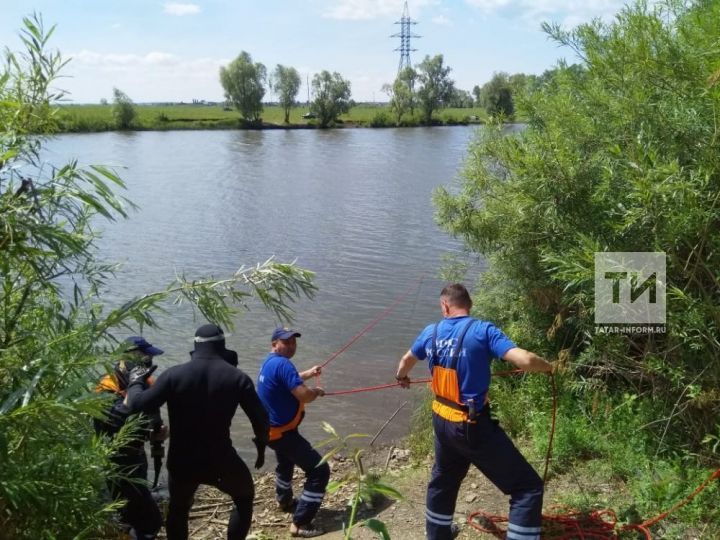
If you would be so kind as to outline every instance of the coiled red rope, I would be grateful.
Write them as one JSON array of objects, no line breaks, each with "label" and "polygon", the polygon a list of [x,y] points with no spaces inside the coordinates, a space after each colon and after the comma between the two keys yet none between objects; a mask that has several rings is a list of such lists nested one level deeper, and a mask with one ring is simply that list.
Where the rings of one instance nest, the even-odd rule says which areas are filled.
[{"label": "coiled red rope", "polygon": [[[635,530],[643,534],[646,540],[653,540],[649,528],[676,510],[687,504],[701,492],[714,480],[720,478],[720,468],[713,473],[690,495],[666,511],[639,524],[629,524],[618,527],[618,520],[614,511],[607,509],[583,513],[573,509],[559,508],[556,514],[542,514],[543,528],[542,538],[551,538],[557,540],[605,540],[617,538],[619,532]],[[490,514],[479,510],[469,514],[467,521],[470,526],[479,531],[494,535],[499,538],[505,538],[507,530],[499,528],[498,524],[508,522],[508,516]],[[552,420],[542,482],[547,483],[547,477],[552,451],[552,447],[556,424],[557,402],[557,389],[554,376],[549,374],[552,392]],[[478,519],[482,520],[487,526],[478,523]]]},{"label": "coiled red rope", "polygon": [[[559,512],[554,514],[543,514],[543,537],[559,540],[572,540],[577,538],[591,540],[605,540],[618,538],[618,532],[637,531],[647,540],[652,540],[652,535],[649,528],[661,521],[671,513],[689,503],[715,480],[720,478],[720,469],[717,469],[699,486],[688,496],[669,509],[639,524],[629,524],[618,527],[618,520],[616,514],[611,510],[607,509],[584,513],[570,509],[558,508]],[[506,531],[500,528],[497,524],[509,522],[507,516],[489,514],[482,511],[475,511],[468,518],[468,523],[478,531],[488,533],[500,538],[505,538]],[[485,522],[485,527],[477,522],[478,517]]]}]

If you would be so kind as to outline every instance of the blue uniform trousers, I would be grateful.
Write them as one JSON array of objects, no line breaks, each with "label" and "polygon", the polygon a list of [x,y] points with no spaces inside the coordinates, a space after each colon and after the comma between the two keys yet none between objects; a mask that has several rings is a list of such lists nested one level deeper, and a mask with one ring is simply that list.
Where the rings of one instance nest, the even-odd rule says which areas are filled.
[{"label": "blue uniform trousers", "polygon": [[433,424],[435,435],[435,461],[428,487],[426,505],[426,531],[428,540],[452,540],[451,526],[459,488],[468,471],[470,464],[474,465],[497,487],[510,498],[510,508],[507,538],[514,540],[540,540],[543,491],[543,482],[536,472],[515,447],[512,442],[495,420],[491,419],[488,405],[478,415],[475,423],[450,422],[433,413]]},{"label": "blue uniform trousers", "polygon": [[293,523],[300,526],[310,524],[318,511],[325,494],[330,475],[330,469],[327,463],[317,467],[322,457],[298,431],[294,429],[283,433],[282,437],[278,440],[269,442],[269,446],[275,451],[277,462],[275,481],[276,485],[276,498],[280,504],[288,504],[293,500],[292,482],[295,466],[299,467],[306,473],[306,479],[293,516]]}]

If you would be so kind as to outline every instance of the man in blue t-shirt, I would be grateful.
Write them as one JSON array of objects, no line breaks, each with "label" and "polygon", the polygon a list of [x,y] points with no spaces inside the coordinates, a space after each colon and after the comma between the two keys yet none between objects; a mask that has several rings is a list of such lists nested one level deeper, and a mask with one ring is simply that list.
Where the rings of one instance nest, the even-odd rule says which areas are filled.
[{"label": "man in blue t-shirt", "polygon": [[443,320],[424,329],[399,363],[396,378],[405,389],[409,387],[409,373],[418,360],[427,360],[432,374],[432,389],[435,396],[432,406],[435,437],[435,459],[426,499],[426,531],[428,540],[450,540],[458,533],[453,518],[459,488],[472,463],[506,495],[510,495],[510,511],[507,538],[515,540],[540,540],[543,482],[495,420],[490,415],[487,393],[491,378],[490,361],[494,358],[501,358],[526,371],[551,373],[553,365],[534,353],[519,348],[499,329],[491,323],[470,317],[472,302],[467,289],[461,284],[450,284],[441,291],[440,302]]},{"label": "man in blue t-shirt", "polygon": [[[271,339],[271,350],[260,370],[257,387],[259,396],[269,415],[270,421],[269,445],[275,452],[277,461],[276,474],[276,497],[281,510],[293,513],[293,521],[290,527],[290,536],[307,538],[322,535],[325,531],[313,526],[312,522],[323,500],[330,473],[328,463],[318,466],[322,457],[298,431],[298,427],[304,416],[304,405],[325,394],[322,388],[309,388],[303,382],[321,374],[321,366],[314,366],[300,373],[290,360],[295,354],[300,333],[279,326],[273,333]],[[299,501],[293,497],[292,484],[295,465],[305,471],[306,479]]]}]

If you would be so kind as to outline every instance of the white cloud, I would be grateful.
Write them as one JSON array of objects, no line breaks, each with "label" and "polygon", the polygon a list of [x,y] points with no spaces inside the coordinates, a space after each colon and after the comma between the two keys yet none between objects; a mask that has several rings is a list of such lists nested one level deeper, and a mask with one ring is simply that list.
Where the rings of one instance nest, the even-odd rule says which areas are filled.
[{"label": "white cloud", "polygon": [[172,65],[176,64],[178,59],[173,55],[169,53],[159,52],[151,52],[142,57],[142,62],[153,65]]},{"label": "white cloud", "polygon": [[166,2],[164,5],[164,13],[177,16],[192,15],[198,14],[201,10],[199,6],[195,4],[190,4],[171,2]]},{"label": "white cloud", "polygon": [[445,16],[443,15],[439,15],[434,17],[430,20],[437,25],[446,26],[452,26],[453,24],[451,20]]},{"label": "white cloud", "polygon": [[85,50],[70,55],[72,59],[67,68],[67,78],[63,87],[71,92],[70,98],[79,103],[88,102],[96,102],[100,96],[108,96],[113,86],[120,88],[136,102],[144,102],[189,101],[194,98],[216,100],[222,99],[222,89],[219,82],[219,69],[230,62],[230,58],[213,58],[209,57],[187,58],[161,51],[152,51],[144,54],[108,53]]},{"label": "white cloud", "polygon": [[114,71],[126,69],[133,69],[143,66],[165,66],[170,67],[175,66],[179,63],[179,59],[174,55],[169,53],[154,51],[143,55],[119,53],[102,53],[86,50],[81,51],[70,55],[72,59],[72,64],[87,66],[96,66],[107,71]]},{"label": "white cloud", "polygon": [[485,12],[492,12],[497,10],[510,4],[513,0],[466,0],[467,3],[471,5],[479,8]]},{"label": "white cloud", "polygon": [[569,27],[574,26],[582,22],[587,22],[596,17],[609,21],[625,4],[625,0],[465,0],[467,4],[478,8],[485,13],[505,12],[519,17],[527,22],[538,24],[543,21],[552,20],[558,21]]},{"label": "white cloud", "polygon": [[[403,12],[403,8],[405,0],[336,0],[331,2],[324,16],[331,19],[348,20],[368,20],[382,17],[393,16],[399,19]],[[410,10],[410,15],[413,19],[419,11],[425,6],[438,4],[438,0],[413,0]]]}]

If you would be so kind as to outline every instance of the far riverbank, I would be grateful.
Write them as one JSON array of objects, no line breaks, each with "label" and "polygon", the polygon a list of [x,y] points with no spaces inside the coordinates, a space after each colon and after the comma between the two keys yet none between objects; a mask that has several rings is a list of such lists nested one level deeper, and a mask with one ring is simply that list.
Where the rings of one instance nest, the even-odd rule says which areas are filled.
[{"label": "far riverbank", "polygon": [[[285,125],[283,109],[276,105],[264,106],[261,125],[243,124],[238,111],[216,104],[135,104],[137,114],[130,129],[136,131],[252,129],[313,129],[317,128],[315,119],[304,117],[309,109],[305,105],[292,109],[289,123]],[[118,130],[112,114],[112,105],[89,105],[64,105],[58,108],[57,120],[59,133],[101,132]],[[405,115],[398,126],[389,104],[364,104],[353,107],[348,113],[341,115],[339,123],[334,127],[422,127],[420,112],[416,110],[413,115]],[[482,124],[487,121],[487,114],[481,107],[468,108],[447,108],[436,111],[433,116],[433,125],[461,125]]]}]

